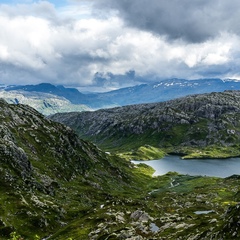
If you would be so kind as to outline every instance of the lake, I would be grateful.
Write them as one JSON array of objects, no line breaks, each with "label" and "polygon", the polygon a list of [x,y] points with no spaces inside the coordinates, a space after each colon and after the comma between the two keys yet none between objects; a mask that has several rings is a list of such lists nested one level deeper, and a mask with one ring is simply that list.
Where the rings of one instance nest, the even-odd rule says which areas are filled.
[{"label": "lake", "polygon": [[158,160],[142,161],[131,161],[136,164],[144,163],[150,166],[155,169],[154,176],[166,174],[168,172],[177,172],[181,174],[196,175],[209,176],[222,177],[226,177],[230,176],[234,174],[240,174],[240,158],[218,159],[198,159],[184,160],[177,156],[172,156],[170,155]]}]

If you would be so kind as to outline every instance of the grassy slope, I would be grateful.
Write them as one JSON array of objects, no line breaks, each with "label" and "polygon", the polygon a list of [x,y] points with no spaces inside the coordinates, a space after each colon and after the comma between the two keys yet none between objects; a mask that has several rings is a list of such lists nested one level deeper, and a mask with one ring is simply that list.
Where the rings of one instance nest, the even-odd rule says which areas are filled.
[{"label": "grassy slope", "polygon": [[[102,208],[98,205],[94,206],[87,214],[73,221],[64,228],[53,235],[51,239],[64,240],[70,237],[74,239],[91,239],[89,234],[99,229],[96,239],[117,239],[115,234],[130,228],[134,225],[134,220],[130,218],[131,213],[138,209],[147,213],[151,216],[153,220],[144,224],[144,226],[149,227],[150,222],[154,222],[158,227],[162,228],[161,232],[144,234],[140,229],[136,234],[149,239],[155,238],[158,239],[171,239],[197,237],[194,239],[209,239],[211,235],[218,231],[224,223],[222,216],[230,205],[234,206],[237,200],[235,197],[235,190],[238,186],[240,180],[226,179],[221,179],[206,177],[200,177],[182,176],[172,173],[153,179],[142,175],[141,171],[145,171],[143,166],[133,170],[136,182],[136,185],[132,185],[132,190],[127,192],[116,191],[116,195],[113,195],[100,204],[104,205]],[[194,211],[213,210],[211,214],[196,215]],[[121,213],[125,221],[118,221],[116,216]],[[170,187],[173,180],[177,187]],[[215,223],[211,224],[213,228],[209,228],[210,221]],[[228,239],[235,239],[230,237]]]},{"label": "grassy slope", "polygon": [[123,152],[117,153],[118,156],[127,160],[152,160],[162,158],[166,153],[161,150],[162,149],[157,148],[147,145],[139,147],[137,150],[133,150],[128,152]]},{"label": "grassy slope", "polygon": [[[131,213],[138,209],[147,212],[154,220],[144,224],[147,228],[152,221],[159,227],[163,229],[157,233],[148,233],[147,236],[139,230],[137,235],[143,236],[149,239],[155,238],[159,239],[163,238],[170,239],[197,237],[194,239],[209,239],[209,235],[219,231],[224,223],[222,216],[230,205],[234,206],[239,200],[236,196],[236,191],[239,185],[239,179],[222,179],[206,177],[201,177],[181,176],[174,173],[170,173],[161,177],[151,178],[151,169],[143,165],[136,168],[126,170],[131,172],[133,183],[122,188],[117,182],[109,181],[109,192],[94,189],[88,184],[83,184],[81,180],[77,179],[64,186],[66,191],[59,191],[55,197],[68,213],[64,218],[65,224],[57,231],[58,227],[51,223],[52,230],[53,234],[50,239],[57,240],[64,240],[71,238],[75,240],[80,239],[90,239],[89,234],[99,228],[98,239],[116,239],[114,234],[132,227],[135,221],[130,217]],[[37,217],[23,217],[19,214],[15,224],[22,219],[26,222],[31,221],[33,225],[32,228],[25,228],[23,224],[17,230],[25,239],[29,239],[36,234],[43,236],[42,230],[40,226],[36,225]],[[13,205],[19,209],[19,204],[16,204],[20,196],[14,194],[8,197],[8,201],[4,199],[5,204],[4,209],[8,212],[14,212]],[[204,215],[195,215],[194,211],[213,210],[212,213]],[[118,213],[122,213],[125,220],[118,222],[116,217]],[[50,212],[49,206],[41,206],[41,212]],[[53,218],[61,218],[60,213],[56,211],[51,214]],[[23,209],[28,207],[23,201],[21,205]],[[48,200],[51,201],[50,197],[43,196],[44,201]],[[214,222],[211,229],[209,227],[209,222]],[[6,202],[9,202],[9,208],[6,208]],[[175,187],[171,187],[171,182],[174,182]],[[230,236],[228,239],[237,239]],[[27,203],[28,198],[24,197]],[[100,205],[104,205],[101,209]]]}]

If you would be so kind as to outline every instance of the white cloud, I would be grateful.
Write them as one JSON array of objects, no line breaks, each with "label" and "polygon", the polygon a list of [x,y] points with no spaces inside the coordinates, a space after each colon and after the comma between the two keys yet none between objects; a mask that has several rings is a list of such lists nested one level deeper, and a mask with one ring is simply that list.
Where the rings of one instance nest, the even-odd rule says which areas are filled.
[{"label": "white cloud", "polygon": [[9,57],[9,54],[7,46],[3,45],[0,45],[0,59],[5,60]]},{"label": "white cloud", "polygon": [[4,60],[8,63],[14,65],[39,69],[43,67],[43,63],[41,57],[48,55],[50,51],[48,42],[49,38],[49,28],[48,23],[46,20],[39,18],[30,16],[28,17],[18,17],[12,18],[4,17],[0,17],[0,26],[1,30],[0,35],[0,44],[5,51],[5,56]]},{"label": "white cloud", "polygon": [[108,17],[100,18],[91,14],[91,5],[87,5],[85,0],[84,5],[61,7],[59,11],[50,3],[41,1],[37,3],[13,6],[0,5],[0,77],[2,82],[9,83],[15,83],[19,78],[23,83],[46,82],[68,85],[83,86],[94,84],[94,76],[96,72],[119,74],[124,74],[130,70],[135,70],[136,74],[146,78],[146,82],[159,78],[169,78],[173,77],[186,78],[202,77],[207,75],[208,71],[216,77],[237,76],[238,72],[240,41],[239,36],[225,32],[204,42],[190,43],[179,40],[169,41],[166,37],[154,34],[150,32],[126,26],[123,20],[111,13]]},{"label": "white cloud", "polygon": [[15,16],[30,16],[28,15],[34,16],[38,16],[42,18],[48,18],[52,19],[56,18],[57,13],[53,4],[47,1],[38,1],[38,2],[17,4],[16,5],[6,4],[0,4],[0,11],[2,16],[14,17]]}]

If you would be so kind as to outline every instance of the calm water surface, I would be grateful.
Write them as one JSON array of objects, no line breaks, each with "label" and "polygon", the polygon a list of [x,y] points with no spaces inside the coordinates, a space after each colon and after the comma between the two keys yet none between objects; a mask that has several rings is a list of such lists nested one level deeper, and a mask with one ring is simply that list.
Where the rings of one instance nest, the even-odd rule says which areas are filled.
[{"label": "calm water surface", "polygon": [[177,156],[167,156],[162,159],[158,160],[144,161],[131,161],[136,164],[140,163],[144,163],[154,168],[155,170],[154,176],[161,175],[165,174],[170,171],[177,172],[181,174],[198,175],[214,176],[219,177],[226,177],[230,176],[234,174],[240,174],[240,158],[218,159],[198,159],[184,160]]}]

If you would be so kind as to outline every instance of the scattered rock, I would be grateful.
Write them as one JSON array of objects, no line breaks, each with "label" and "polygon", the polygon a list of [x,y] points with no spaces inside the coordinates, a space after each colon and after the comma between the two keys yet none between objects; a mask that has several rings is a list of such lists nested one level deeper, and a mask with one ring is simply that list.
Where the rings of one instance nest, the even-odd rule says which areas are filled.
[{"label": "scattered rock", "polygon": [[136,210],[136,211],[132,213],[130,217],[135,220],[140,222],[144,222],[153,221],[153,218],[149,216],[149,214],[141,210]]}]

